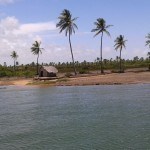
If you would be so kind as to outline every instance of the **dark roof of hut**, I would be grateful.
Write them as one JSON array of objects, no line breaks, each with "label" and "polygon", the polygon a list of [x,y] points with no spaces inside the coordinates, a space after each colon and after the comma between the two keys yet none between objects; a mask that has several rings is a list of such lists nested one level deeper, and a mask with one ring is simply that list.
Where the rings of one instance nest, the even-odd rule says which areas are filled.
[{"label": "dark roof of hut", "polygon": [[59,71],[53,66],[42,66],[47,72],[52,73],[57,73]]}]

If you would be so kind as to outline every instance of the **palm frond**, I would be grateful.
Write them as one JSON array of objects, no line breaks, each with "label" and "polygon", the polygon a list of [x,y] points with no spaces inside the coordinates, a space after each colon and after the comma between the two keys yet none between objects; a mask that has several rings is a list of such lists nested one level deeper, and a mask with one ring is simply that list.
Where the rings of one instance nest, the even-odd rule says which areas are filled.
[{"label": "palm frond", "polygon": [[119,45],[115,45],[115,49],[117,52],[118,48],[119,50],[121,46]]},{"label": "palm frond", "polygon": [[77,25],[74,23],[73,22],[73,26],[77,29],[78,29]]},{"label": "palm frond", "polygon": [[149,46],[150,49],[150,33],[148,33],[148,34],[145,38],[147,39],[146,42],[145,46]]},{"label": "palm frond", "polygon": [[111,36],[109,32],[105,29],[103,32],[104,32],[109,36]]},{"label": "palm frond", "polygon": [[114,44],[115,50],[116,50],[120,49],[121,51],[123,47],[126,48],[126,46],[125,45],[127,40],[125,40],[123,35],[121,35],[117,37],[114,42],[115,42],[115,46]]},{"label": "palm frond", "polygon": [[99,31],[93,36],[95,37],[101,33],[103,32]]},{"label": "palm frond", "polygon": [[94,37],[101,33],[106,33],[109,37],[110,35],[110,34],[107,30],[108,28],[112,26],[113,25],[106,25],[106,21],[102,18],[98,18],[96,22],[94,22],[94,26],[95,24],[96,28],[92,29],[91,32],[96,32],[96,35],[95,33]]},{"label": "palm frond", "polygon": [[18,56],[16,51],[12,51],[11,55],[10,55],[15,61],[18,57],[20,56]]},{"label": "palm frond", "polygon": [[97,29],[92,29],[91,32],[95,32],[100,30],[96,28]]},{"label": "palm frond", "polygon": [[108,25],[107,24],[106,29],[113,26],[114,25]]},{"label": "palm frond", "polygon": [[60,29],[60,33],[64,31],[65,31],[65,33],[66,37],[68,34],[72,35],[70,34],[75,33],[75,28],[78,29],[77,25],[74,23],[77,19],[78,17],[72,19],[72,15],[69,10],[65,9],[64,9],[58,18],[59,20],[59,21],[56,25],[56,27]]},{"label": "palm frond", "polygon": [[40,48],[41,42],[35,41],[36,42],[32,44],[31,51],[34,55],[40,55],[38,54],[43,52],[41,51],[45,49],[44,48]]}]

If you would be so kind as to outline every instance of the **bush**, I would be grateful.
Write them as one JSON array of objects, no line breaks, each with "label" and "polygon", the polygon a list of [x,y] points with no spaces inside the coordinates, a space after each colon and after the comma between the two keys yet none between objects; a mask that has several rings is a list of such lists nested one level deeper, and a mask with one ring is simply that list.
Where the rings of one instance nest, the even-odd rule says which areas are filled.
[{"label": "bush", "polygon": [[27,71],[23,72],[23,76],[25,76],[26,78],[30,77],[28,78],[33,77],[35,76],[35,73],[30,71]]},{"label": "bush", "polygon": [[12,72],[8,70],[5,71],[1,70],[0,71],[0,77],[9,77],[14,76],[13,72]]},{"label": "bush", "polygon": [[0,71],[0,77],[4,77],[7,76],[5,71]]},{"label": "bush", "polygon": [[65,74],[66,77],[68,77],[72,76],[72,74],[68,72],[68,73]]},{"label": "bush", "polygon": [[81,69],[79,72],[79,74],[87,74],[89,72],[87,70]]},{"label": "bush", "polygon": [[148,70],[150,70],[150,65],[149,63]]}]

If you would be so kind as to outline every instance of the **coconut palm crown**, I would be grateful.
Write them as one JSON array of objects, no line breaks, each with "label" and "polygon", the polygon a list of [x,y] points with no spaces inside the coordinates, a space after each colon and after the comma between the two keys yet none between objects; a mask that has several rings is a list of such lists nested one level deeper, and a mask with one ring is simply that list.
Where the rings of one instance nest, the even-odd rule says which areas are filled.
[{"label": "coconut palm crown", "polygon": [[37,76],[38,74],[38,63],[39,55],[42,54],[42,50],[45,48],[40,48],[41,42],[35,41],[36,42],[32,44],[31,51],[34,55],[37,55]]},{"label": "coconut palm crown", "polygon": [[60,34],[63,30],[64,31],[66,36],[68,35],[69,37],[69,42],[70,48],[72,59],[74,70],[75,75],[77,74],[76,71],[74,60],[74,58],[72,48],[70,35],[71,37],[72,33],[75,33],[75,28],[78,29],[77,25],[74,23],[76,21],[77,17],[76,18],[72,18],[72,15],[69,10],[65,9],[64,9],[58,18],[59,20],[59,21],[56,25],[56,27],[60,29]]},{"label": "coconut palm crown", "polygon": [[115,46],[114,44],[115,50],[118,50],[119,48],[120,52],[120,74],[122,72],[121,59],[121,53],[123,48],[126,48],[126,44],[125,46],[127,40],[125,40],[123,35],[121,35],[117,37],[114,42],[115,42]]},{"label": "coconut palm crown", "polygon": [[100,34],[101,34],[101,42],[100,51],[100,55],[101,69],[101,73],[104,73],[103,68],[103,64],[102,49],[102,45],[103,47],[102,43],[103,39],[103,35],[104,33],[108,35],[109,37],[110,35],[110,34],[107,29],[113,25],[106,25],[106,21],[102,18],[98,18],[96,22],[94,22],[94,26],[95,24],[96,28],[92,29],[91,32],[96,32],[94,36],[94,37]]},{"label": "coconut palm crown", "polygon": [[60,34],[62,31],[66,31],[65,32],[66,37],[68,34],[71,35],[73,34],[71,33],[75,33],[75,28],[78,29],[77,25],[73,22],[76,21],[77,17],[76,18],[72,18],[72,15],[69,10],[65,9],[64,9],[58,18],[59,20],[59,21],[56,25],[56,27],[60,29]]}]

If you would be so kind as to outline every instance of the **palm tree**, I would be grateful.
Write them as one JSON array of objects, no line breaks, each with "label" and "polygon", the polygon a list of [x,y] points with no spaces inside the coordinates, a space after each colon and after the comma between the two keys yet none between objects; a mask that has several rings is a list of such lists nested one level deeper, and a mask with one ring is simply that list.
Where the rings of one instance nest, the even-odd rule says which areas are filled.
[{"label": "palm tree", "polygon": [[149,61],[150,59],[150,52],[148,52],[147,54]]},{"label": "palm tree", "polygon": [[31,51],[34,55],[37,55],[37,76],[39,71],[38,70],[38,61],[40,53],[42,54],[42,50],[45,48],[40,48],[41,42],[35,41],[36,42],[32,44]]},{"label": "palm tree", "polygon": [[116,60],[118,64],[119,56],[116,56]]},{"label": "palm tree", "polygon": [[148,33],[148,35],[144,38],[148,39],[146,41],[146,46],[149,46],[150,49],[150,33]]},{"label": "palm tree", "polygon": [[127,47],[125,45],[127,40],[125,40],[123,35],[121,35],[117,37],[114,42],[115,42],[115,46],[114,44],[115,50],[121,49],[120,50],[120,74],[122,72],[121,61],[121,56],[122,48],[123,48]]},{"label": "palm tree", "polygon": [[59,21],[56,25],[56,27],[60,29],[60,34],[62,31],[66,31],[65,32],[66,37],[68,34],[69,38],[69,42],[70,48],[72,59],[74,70],[75,75],[77,74],[76,71],[74,58],[72,48],[71,41],[71,37],[72,33],[75,33],[75,28],[78,29],[77,25],[73,22],[78,18],[72,18],[72,15],[69,10],[65,9],[64,9],[58,18],[59,20]]},{"label": "palm tree", "polygon": [[150,52],[147,53],[147,54],[149,62],[149,64],[148,68],[150,71]]},{"label": "palm tree", "polygon": [[94,25],[96,25],[96,28],[91,30],[91,32],[96,32],[96,35],[95,33],[94,37],[101,33],[101,39],[100,54],[101,68],[101,73],[104,73],[103,68],[103,63],[102,50],[102,46],[103,34],[106,33],[109,37],[110,35],[110,34],[107,30],[108,28],[112,26],[113,25],[106,25],[106,21],[102,18],[98,18],[96,22],[94,22]]},{"label": "palm tree", "polygon": [[16,61],[19,56],[18,56],[16,51],[12,51],[11,55],[10,55],[14,61],[14,70],[15,72]]},{"label": "palm tree", "polygon": [[[150,49],[150,33],[148,33],[148,35],[146,37],[147,41],[146,39],[146,46],[149,46]],[[148,52],[147,55],[149,58],[149,63],[150,61],[150,52]],[[149,64],[149,67],[148,67],[150,71],[150,62]]]}]

